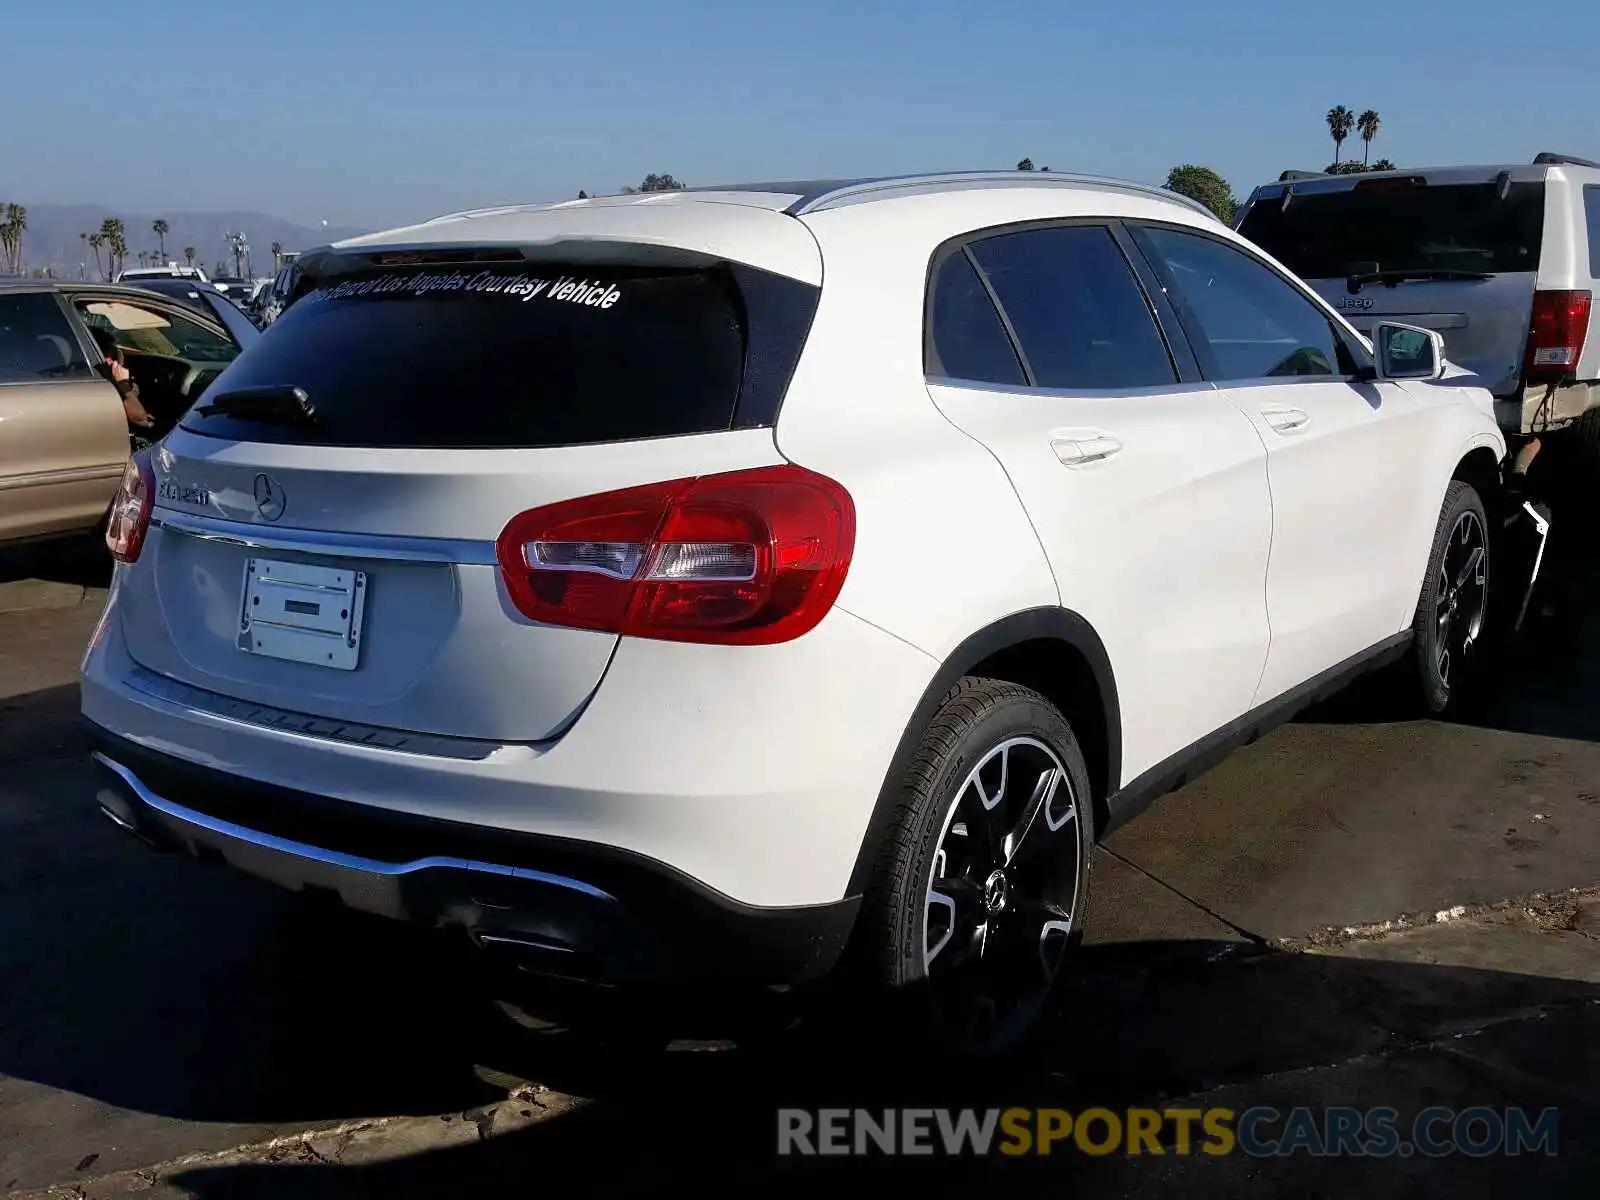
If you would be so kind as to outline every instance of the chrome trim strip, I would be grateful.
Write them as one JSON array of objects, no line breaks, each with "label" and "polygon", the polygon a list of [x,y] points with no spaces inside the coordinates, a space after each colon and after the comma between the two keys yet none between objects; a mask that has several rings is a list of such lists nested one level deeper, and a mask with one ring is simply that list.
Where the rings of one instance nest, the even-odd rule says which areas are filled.
[{"label": "chrome trim strip", "polygon": [[151,524],[170,532],[202,540],[220,542],[254,550],[283,551],[378,560],[430,562],[493,566],[497,563],[494,543],[488,541],[375,534],[361,534],[299,529],[273,530],[260,525],[208,517],[202,518],[158,508],[152,515]]},{"label": "chrome trim strip", "polygon": [[153,793],[127,768],[97,750],[91,757],[123,780],[143,804],[169,818],[221,836],[241,841],[259,848],[309,860],[331,867],[385,877],[398,877],[432,869],[450,869],[520,879],[568,889],[606,902],[615,903],[615,898],[608,893],[584,882],[540,871],[442,856],[433,856],[404,863],[389,863],[329,850],[263,833],[191,810]]},{"label": "chrome trim strip", "polygon": [[504,946],[523,949],[564,953],[575,953],[574,948],[536,939],[486,934],[477,934],[477,940],[482,944],[492,946]]}]

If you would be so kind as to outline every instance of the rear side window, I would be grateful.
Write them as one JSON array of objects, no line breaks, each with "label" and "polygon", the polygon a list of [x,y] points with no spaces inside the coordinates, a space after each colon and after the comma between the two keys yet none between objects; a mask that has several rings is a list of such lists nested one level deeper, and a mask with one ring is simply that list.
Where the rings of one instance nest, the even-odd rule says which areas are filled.
[{"label": "rear side window", "polygon": [[956,250],[945,258],[935,277],[930,302],[928,372],[932,375],[1003,386],[1024,386],[1028,383],[1005,328],[985,286],[964,250]]},{"label": "rear side window", "polygon": [[1089,225],[1042,228],[995,236],[972,243],[971,252],[989,280],[1015,332],[1034,386],[1067,389],[1133,389],[1174,383],[1177,375],[1141,289],[1107,227]]},{"label": "rear side window", "polygon": [[1587,232],[1589,260],[1589,272],[1591,279],[1600,280],[1600,185],[1587,185],[1584,189],[1584,198]]},{"label": "rear side window", "polygon": [[502,448],[574,445],[709,432],[732,427],[746,360],[746,304],[730,270],[629,270],[520,264],[496,268],[439,266],[359,273],[314,282],[211,387],[208,403],[242,388],[289,385],[304,389],[316,413],[310,423],[268,424],[191,410],[182,426],[195,432],[236,439],[377,447]]},{"label": "rear side window", "polygon": [[90,378],[92,373],[65,315],[53,295],[43,293],[0,295],[0,384],[33,383],[48,381]]},{"label": "rear side window", "polygon": [[1502,200],[1495,183],[1424,185],[1404,181],[1374,180],[1333,192],[1295,193],[1285,208],[1280,191],[1269,192],[1252,205],[1237,230],[1303,278],[1343,278],[1360,263],[1376,263],[1381,271],[1462,271],[1488,273],[1531,272],[1538,268],[1543,228],[1545,196],[1543,183],[1513,183]]}]

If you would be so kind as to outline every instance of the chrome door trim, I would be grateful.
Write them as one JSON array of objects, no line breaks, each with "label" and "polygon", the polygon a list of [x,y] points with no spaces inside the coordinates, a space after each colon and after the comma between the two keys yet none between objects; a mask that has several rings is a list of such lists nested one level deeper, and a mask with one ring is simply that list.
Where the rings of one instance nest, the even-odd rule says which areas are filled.
[{"label": "chrome door trim", "polygon": [[125,465],[119,463],[102,466],[72,467],[0,477],[0,490],[46,485],[65,485],[73,483],[120,480],[125,470]]}]

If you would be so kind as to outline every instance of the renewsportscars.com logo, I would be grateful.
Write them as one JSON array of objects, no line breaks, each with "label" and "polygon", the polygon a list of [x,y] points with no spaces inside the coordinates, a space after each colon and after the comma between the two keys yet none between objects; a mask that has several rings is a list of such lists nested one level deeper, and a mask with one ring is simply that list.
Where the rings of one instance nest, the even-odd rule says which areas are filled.
[{"label": "renewsportscars.com logo", "polygon": [[1088,1108],[1078,1112],[1055,1108],[961,1109],[779,1109],[776,1148],[779,1156],[920,1156],[1049,1155],[1056,1152],[1095,1155],[1246,1155],[1252,1157],[1441,1157],[1457,1154],[1474,1157],[1557,1154],[1558,1110],[1548,1107],[1535,1115],[1519,1108],[1425,1108],[1407,1122],[1395,1108],[1297,1107],[1286,1111],[1262,1105],[1241,1111],[1221,1108]]}]

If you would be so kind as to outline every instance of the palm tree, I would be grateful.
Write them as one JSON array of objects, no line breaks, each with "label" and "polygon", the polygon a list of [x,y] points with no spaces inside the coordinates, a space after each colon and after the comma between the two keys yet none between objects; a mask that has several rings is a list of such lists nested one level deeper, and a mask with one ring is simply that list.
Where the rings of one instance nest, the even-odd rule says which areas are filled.
[{"label": "palm tree", "polygon": [[274,264],[274,273],[276,274],[281,265],[281,258],[283,251],[283,247],[281,242],[275,241],[270,244],[270,251],[272,255]]},{"label": "palm tree", "polygon": [[103,243],[107,249],[109,276],[114,279],[121,271],[127,250],[126,231],[125,223],[120,218],[108,217],[102,223],[100,231]]},{"label": "palm tree", "polygon": [[160,260],[165,262],[164,238],[170,230],[169,224],[165,218],[157,218],[152,225],[152,230],[158,238]]},{"label": "palm tree", "polygon": [[7,205],[7,223],[10,228],[11,247],[14,260],[14,270],[20,274],[23,269],[23,260],[21,247],[23,235],[27,227],[27,211],[25,206],[13,203]]},{"label": "palm tree", "polygon": [[7,240],[10,253],[12,270],[16,273],[22,273],[22,254],[21,249],[22,237],[27,227],[27,211],[25,206],[9,202],[5,207],[5,226],[9,232]]},{"label": "palm tree", "polygon": [[1356,121],[1356,126],[1364,143],[1363,167],[1367,166],[1369,162],[1371,141],[1377,136],[1381,121],[1379,113],[1372,109],[1367,109],[1360,114]]},{"label": "palm tree", "polygon": [[196,255],[196,248],[192,246],[184,247],[184,252],[186,263],[190,268],[194,267]]},{"label": "palm tree", "polygon": [[1355,124],[1354,114],[1346,106],[1338,105],[1328,111],[1325,118],[1330,133],[1335,145],[1335,164],[1339,163],[1342,143],[1348,138]]},{"label": "palm tree", "polygon": [[97,232],[92,234],[81,234],[94,253],[98,273],[103,279],[106,273],[101,262],[100,250],[105,243],[105,237],[103,233]]}]

